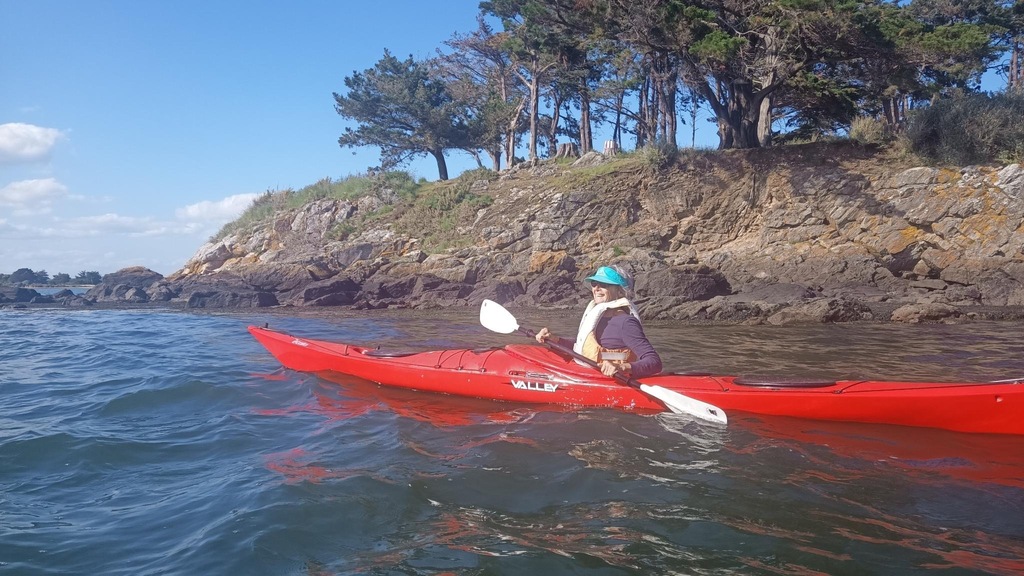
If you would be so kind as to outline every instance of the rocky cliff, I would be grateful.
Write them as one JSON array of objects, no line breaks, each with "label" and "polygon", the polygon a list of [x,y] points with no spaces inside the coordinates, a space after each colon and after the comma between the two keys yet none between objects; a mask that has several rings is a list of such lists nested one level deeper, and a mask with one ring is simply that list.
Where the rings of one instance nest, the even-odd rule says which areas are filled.
[{"label": "rocky cliff", "polygon": [[[441,215],[450,228],[409,232],[408,212],[379,210],[398,199],[381,193],[354,201],[325,199],[276,213],[271,221],[201,247],[180,272],[138,288],[151,298],[180,301],[194,307],[292,305],[296,306],[425,307],[476,305],[486,297],[513,306],[578,307],[589,297],[579,283],[599,265],[618,262],[633,267],[637,300],[648,317],[695,320],[773,322],[876,320],[920,321],[963,316],[1014,315],[1024,304],[1024,169],[1021,165],[944,168],[916,166],[888,153],[846,144],[814,144],[775,149],[684,154],[666,166],[642,159],[605,158],[594,152],[570,165],[553,161],[521,165],[496,177],[468,183],[473,197],[491,199],[486,207],[467,213]],[[336,240],[339,223],[360,222],[344,240]],[[438,248],[437,235],[448,235],[447,249]],[[116,291],[107,281],[96,293]],[[427,233],[432,234],[434,247],[424,246]],[[371,211],[384,217],[361,218]]]}]

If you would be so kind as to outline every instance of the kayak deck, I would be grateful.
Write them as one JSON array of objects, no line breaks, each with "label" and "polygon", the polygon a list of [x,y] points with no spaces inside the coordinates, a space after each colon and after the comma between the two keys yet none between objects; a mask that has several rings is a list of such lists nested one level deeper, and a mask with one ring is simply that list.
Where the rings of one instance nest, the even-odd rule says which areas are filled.
[{"label": "kayak deck", "polygon": [[[388,386],[431,392],[513,402],[555,404],[578,407],[607,407],[650,412],[666,409],[660,402],[633,388],[621,384],[544,347],[533,345],[516,345],[480,350],[463,349],[394,354],[354,345],[297,337],[271,329],[249,326],[250,333],[285,367],[302,372],[346,374]],[[730,411],[824,420],[930,427],[971,433],[1024,434],[1024,379],[987,383],[902,382],[896,381],[753,381],[737,377],[705,374],[663,374],[641,379],[644,384],[660,386]]]}]

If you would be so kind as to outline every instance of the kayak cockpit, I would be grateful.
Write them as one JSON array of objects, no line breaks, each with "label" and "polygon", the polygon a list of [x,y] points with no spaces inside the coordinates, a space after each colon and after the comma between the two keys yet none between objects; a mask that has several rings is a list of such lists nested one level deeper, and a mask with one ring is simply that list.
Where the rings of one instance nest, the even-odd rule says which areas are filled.
[{"label": "kayak cockpit", "polygon": [[733,384],[741,386],[763,388],[779,388],[796,389],[819,388],[832,387],[837,385],[836,380],[814,379],[799,379],[756,377],[745,377],[741,376],[733,379]]}]

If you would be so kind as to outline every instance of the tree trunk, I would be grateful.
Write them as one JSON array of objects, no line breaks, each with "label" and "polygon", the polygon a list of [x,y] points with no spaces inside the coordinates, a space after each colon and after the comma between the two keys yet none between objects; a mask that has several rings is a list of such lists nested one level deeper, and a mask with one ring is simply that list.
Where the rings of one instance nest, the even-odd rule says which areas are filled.
[{"label": "tree trunk", "polygon": [[580,133],[579,135],[581,155],[593,150],[593,139],[590,110],[590,102],[589,91],[584,87],[580,95]]},{"label": "tree trunk", "polygon": [[883,111],[883,115],[886,123],[890,128],[894,128],[897,125],[895,107],[895,100],[891,98],[882,98],[881,101]]},{"label": "tree trunk", "polygon": [[537,149],[538,136],[539,96],[539,81],[535,75],[529,83],[530,98],[529,111],[529,124],[530,128],[529,143],[529,159],[534,160],[538,158]]},{"label": "tree trunk", "polygon": [[1019,37],[1014,39],[1012,44],[1008,75],[1007,92],[1024,92],[1024,38]]},{"label": "tree trunk", "polygon": [[[670,69],[664,72],[659,85],[659,141],[674,146],[678,143],[676,139],[678,123],[675,111],[677,96],[677,83],[678,77],[674,69]],[[664,65],[669,67],[672,65],[666,61]]]},{"label": "tree trunk", "polygon": [[496,172],[500,171],[501,167],[501,160],[502,152],[500,144],[493,149],[489,149],[485,150],[487,154],[491,161],[492,166],[492,170]]},{"label": "tree trunk", "polygon": [[515,146],[517,139],[517,132],[521,115],[526,105],[527,101],[526,97],[522,97],[515,112],[510,119],[508,125],[504,143],[506,162],[506,167],[512,167],[515,162]]},{"label": "tree trunk", "polygon": [[762,100],[759,110],[757,129],[757,139],[761,147],[770,147],[772,142],[772,116],[773,102],[771,97],[767,97]]},{"label": "tree trunk", "polygon": [[579,158],[579,153],[575,144],[569,143],[564,143],[559,146],[556,156],[558,158]]},{"label": "tree trunk", "polygon": [[[762,38],[765,55],[765,71],[757,79],[758,84],[757,89],[765,89],[776,83],[777,77],[777,71],[781,66],[780,41],[779,37],[782,33],[779,27],[773,25],[768,27]],[[761,99],[758,112],[757,137],[758,142],[761,147],[767,147],[771,145],[772,135],[772,120],[774,100],[770,94]]]},{"label": "tree trunk", "polygon": [[647,143],[649,133],[647,127],[647,119],[649,116],[649,109],[650,105],[648,95],[650,83],[650,77],[648,76],[642,81],[638,94],[638,113],[639,119],[635,130],[636,140],[636,149],[644,147]]},{"label": "tree trunk", "polygon": [[620,91],[617,95],[616,100],[614,128],[613,129],[612,138],[615,143],[617,148],[621,150],[622,142],[622,129],[623,117],[624,101],[625,95],[624,91]]},{"label": "tree trunk", "polygon": [[696,91],[690,90],[691,102],[691,148],[696,148],[696,137],[698,117],[699,107],[699,98]]},{"label": "tree trunk", "polygon": [[753,87],[749,82],[739,81],[732,82],[726,126],[726,130],[731,133],[729,140],[732,148],[759,148],[758,131],[758,122],[760,111],[760,101],[756,101],[753,95]]},{"label": "tree trunk", "polygon": [[561,106],[564,99],[557,89],[552,89],[551,93],[552,107],[551,121],[547,127],[545,135],[548,141],[548,156],[555,155],[558,147],[558,136],[557,132],[560,121]]},{"label": "tree trunk", "polygon": [[437,164],[439,176],[439,180],[444,181],[449,179],[447,166],[443,152],[443,150],[437,149],[429,151],[433,155]]}]

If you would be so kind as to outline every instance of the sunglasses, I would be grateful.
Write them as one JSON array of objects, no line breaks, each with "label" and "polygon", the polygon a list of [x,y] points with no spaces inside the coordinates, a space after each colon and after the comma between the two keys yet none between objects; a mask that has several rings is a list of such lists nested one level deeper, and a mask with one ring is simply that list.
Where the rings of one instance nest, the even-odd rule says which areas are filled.
[{"label": "sunglasses", "polygon": [[600,282],[592,281],[591,286],[592,289],[600,287],[606,289],[617,288],[618,286],[614,284],[609,284]]}]

